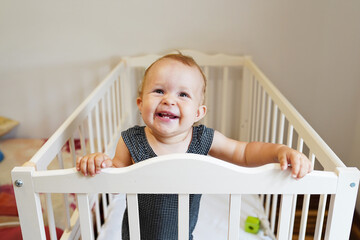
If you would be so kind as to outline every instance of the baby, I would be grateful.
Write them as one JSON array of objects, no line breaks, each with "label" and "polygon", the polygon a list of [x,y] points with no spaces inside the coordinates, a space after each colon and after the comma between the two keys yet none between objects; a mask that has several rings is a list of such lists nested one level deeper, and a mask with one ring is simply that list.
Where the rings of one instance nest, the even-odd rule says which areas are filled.
[{"label": "baby", "polygon": [[[219,132],[201,125],[193,126],[206,115],[207,109],[203,104],[206,85],[206,79],[201,69],[191,57],[179,53],[164,56],[156,61],[146,70],[137,101],[137,105],[146,126],[136,126],[123,132],[116,149],[115,155],[113,159],[102,153],[93,153],[77,159],[76,168],[83,174],[93,176],[100,172],[102,168],[113,167],[125,167],[144,160],[161,155],[176,153],[193,153],[212,156],[237,165],[248,167],[258,166],[270,163],[280,163],[282,171],[286,169],[290,163],[292,176],[298,179],[303,177],[312,170],[312,165],[308,158],[303,154],[284,145],[258,142],[241,142],[228,138]],[[147,239],[177,239],[177,195],[167,194],[138,194],[141,235]],[[190,196],[190,228],[189,239],[192,239],[192,233],[196,225],[201,195],[196,194]],[[124,239],[129,239],[127,211],[125,211],[122,230]]]}]

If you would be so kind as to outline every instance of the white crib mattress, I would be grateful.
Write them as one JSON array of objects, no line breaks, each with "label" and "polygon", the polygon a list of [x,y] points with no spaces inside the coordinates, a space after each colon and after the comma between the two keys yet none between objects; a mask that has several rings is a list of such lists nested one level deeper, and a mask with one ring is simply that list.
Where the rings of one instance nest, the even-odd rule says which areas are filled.
[{"label": "white crib mattress", "polygon": [[[218,240],[227,239],[228,218],[229,208],[229,195],[203,195],[201,200],[198,221],[193,234],[194,236],[194,240],[208,240],[214,239]],[[100,240],[118,240],[121,236],[121,230],[122,220],[126,202],[125,201],[125,195],[121,194],[117,194],[114,198],[109,207],[109,213],[101,231],[97,239]],[[241,204],[240,239],[254,240],[257,239],[273,239],[269,236],[264,235],[265,230],[261,229],[257,234],[246,233],[244,229],[245,221],[248,216],[253,216],[258,217],[265,221],[263,208],[260,203],[259,197],[256,195],[244,195],[243,194]]]}]

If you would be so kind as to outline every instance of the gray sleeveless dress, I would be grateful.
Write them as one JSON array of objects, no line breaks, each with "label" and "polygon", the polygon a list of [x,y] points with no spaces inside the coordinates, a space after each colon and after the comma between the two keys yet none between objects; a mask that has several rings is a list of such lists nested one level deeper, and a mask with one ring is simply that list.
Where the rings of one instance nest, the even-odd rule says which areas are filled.
[{"label": "gray sleeveless dress", "polygon": [[[174,194],[138,194],[139,216],[140,223],[141,239],[148,240],[169,240],[178,239],[178,196]],[[122,137],[135,163],[137,163],[156,156],[156,155],[150,146],[146,138],[144,127],[136,126],[123,132],[122,133]],[[204,155],[207,155],[210,149],[213,140],[214,130],[210,128],[207,128],[203,125],[193,127],[193,133],[191,142],[187,151],[187,153],[192,153]],[[195,227],[198,217],[201,194],[191,194],[190,197],[189,234],[189,240],[193,239],[192,233]],[[128,213],[126,208],[124,215],[122,226],[122,240],[128,240],[129,238]]]}]

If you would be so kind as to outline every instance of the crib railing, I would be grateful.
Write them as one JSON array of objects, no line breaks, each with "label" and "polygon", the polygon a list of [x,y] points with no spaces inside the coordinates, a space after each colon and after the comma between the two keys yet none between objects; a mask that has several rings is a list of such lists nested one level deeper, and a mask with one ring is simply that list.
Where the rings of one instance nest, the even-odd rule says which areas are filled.
[{"label": "crib railing", "polygon": [[[260,141],[284,144],[306,154],[315,168],[333,172],[338,175],[338,184],[336,193],[331,195],[331,199],[327,221],[325,239],[348,239],[350,232],[357,192],[359,179],[359,171],[355,168],[346,168],[344,164],[306,121],[248,57],[244,63],[245,68],[244,73],[244,81],[248,82],[251,90],[249,94],[250,109],[248,113],[249,119],[249,128],[248,137],[249,141]],[[320,195],[314,239],[321,239],[325,214],[326,201],[329,193]],[[312,195],[306,194],[303,199],[299,239],[305,239],[306,225],[308,216],[310,197]],[[265,200],[266,213],[269,215],[270,209],[270,201],[272,201],[271,212],[271,228],[274,230],[278,198],[277,194],[271,195],[266,195]],[[293,234],[295,213],[297,202],[297,194],[293,194],[288,200],[292,210],[289,220],[289,240]]]},{"label": "crib railing", "polygon": [[[111,155],[116,145],[122,126],[128,126],[130,123],[127,118],[128,114],[124,110],[121,96],[124,92],[124,88],[120,80],[126,73],[123,60],[114,69],[84,101],[68,118],[59,128],[47,141],[41,149],[33,156],[31,160],[23,165],[39,171],[43,171],[47,170],[50,163],[57,160],[59,164],[59,169],[64,169],[64,162],[62,150],[65,147],[69,147],[71,153],[72,163],[70,167],[74,167],[76,162],[76,157],[85,154],[95,152],[105,152]],[[42,212],[42,208],[46,210],[51,239],[57,239],[53,209],[50,192],[34,192],[31,173],[34,171],[27,168],[22,167],[20,168],[15,168],[12,172],[15,187],[15,193],[22,231],[23,239],[45,239],[44,224]],[[78,211],[77,208],[72,214],[71,212],[68,194],[64,194],[64,211],[66,212],[65,229],[62,239],[78,239],[80,235]],[[97,195],[92,195],[90,200],[95,207],[96,215],[95,219],[98,233],[101,229],[100,208],[99,199]],[[101,194],[102,206],[105,218],[107,211],[107,203],[105,194]],[[40,203],[41,193],[45,193],[45,206]],[[80,141],[80,151],[77,152],[75,146],[75,140]],[[84,201],[81,196],[78,196],[78,202]],[[56,185],[63,184],[61,181],[53,184]]]},{"label": "crib railing", "polygon": [[[131,239],[140,239],[137,196],[138,193],[179,194],[179,239],[188,239],[189,233],[189,194],[197,193],[204,194],[231,194],[229,225],[229,239],[239,239],[239,225],[241,202],[241,194],[248,194],[271,193],[276,189],[277,194],[284,194],[279,218],[278,239],[288,239],[291,194],[296,193],[302,194],[309,193],[325,193],[332,194],[337,192],[337,177],[334,173],[320,171],[312,173],[301,181],[293,180],[289,171],[279,173],[279,166],[275,164],[249,169],[241,167],[210,157],[192,154],[174,154],[160,157],[151,161],[145,161],[127,168],[113,169],[105,169],[103,173],[91,178],[83,176],[74,169],[39,171],[30,170],[26,173],[32,180],[34,193],[63,193],[72,192],[77,194],[81,233],[82,239],[94,239],[91,211],[92,206],[91,199],[92,194],[99,193],[127,193],[130,234]],[[206,169],[206,171],[199,171],[199,169]],[[165,179],[168,184],[163,184]]]},{"label": "crib railing", "polygon": [[[305,239],[310,200],[314,194],[320,195],[314,239],[321,239],[325,221],[327,221],[325,239],[348,239],[359,181],[359,171],[355,168],[347,168],[301,116],[248,57],[217,55],[211,56],[191,51],[183,51],[184,54],[192,55],[202,68],[208,79],[208,90],[205,98],[209,111],[204,123],[232,137],[247,141],[261,141],[285,144],[306,154],[312,161],[316,169],[325,171],[316,171],[300,181],[288,179],[289,173],[283,173],[274,166],[242,170],[240,168],[216,162],[233,174],[238,173],[236,180],[248,183],[239,187],[235,185],[230,187],[228,193],[236,194],[231,198],[230,206],[237,210],[241,205],[241,194],[260,194],[270,221],[270,226],[279,239],[291,239],[293,234],[297,201],[300,194],[304,194],[299,235],[299,239]],[[92,239],[93,235],[91,210],[94,206],[94,220],[97,232],[101,232],[101,225],[107,215],[107,206],[112,199],[105,194],[112,192],[128,192],[129,203],[136,201],[136,192],[126,187],[122,188],[107,184],[113,180],[118,183],[126,171],[132,172],[143,167],[137,164],[128,169],[112,169],[93,178],[84,178],[72,169],[47,171],[50,161],[59,160],[60,169],[65,168],[61,149],[68,144],[72,154],[73,167],[77,155],[99,151],[112,155],[121,130],[125,129],[131,125],[141,123],[140,115],[135,111],[137,86],[146,67],[159,56],[152,55],[140,58],[125,58],[75,111],[53,135],[25,167],[17,167],[12,172],[23,239],[45,239],[44,224],[42,208],[46,209],[48,223],[52,239],[57,239],[50,193],[64,193],[64,203],[66,214],[66,229],[61,239],[77,239],[81,235],[83,239]],[[180,224],[187,221],[187,194],[196,192],[204,193],[212,190],[196,189],[187,183],[181,182],[186,190],[180,190]],[[239,216],[231,211],[230,219],[233,223],[229,228],[229,238],[237,236]],[[77,193],[77,208],[71,213],[67,193]],[[78,138],[82,149],[78,152],[74,144]],[[41,194],[45,192],[46,206],[40,202]],[[186,227],[179,232],[186,237],[188,229]],[[134,221],[134,227],[139,225],[135,216]],[[326,204],[330,194],[330,207]],[[172,185],[168,192],[175,191]],[[140,187],[139,192],[148,191]],[[164,191],[153,187],[154,193],[158,190]],[[257,184],[252,184],[251,178]],[[223,190],[225,185],[220,185]],[[134,211],[136,217],[136,207]]]}]

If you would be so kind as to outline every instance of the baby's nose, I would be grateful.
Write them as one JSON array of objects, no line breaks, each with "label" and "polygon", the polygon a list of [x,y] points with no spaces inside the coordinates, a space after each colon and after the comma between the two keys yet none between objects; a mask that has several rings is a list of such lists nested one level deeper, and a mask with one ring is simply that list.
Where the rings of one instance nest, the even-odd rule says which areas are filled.
[{"label": "baby's nose", "polygon": [[168,94],[166,94],[165,96],[164,94],[163,100],[163,104],[168,105],[175,105],[175,99],[172,95]]}]

